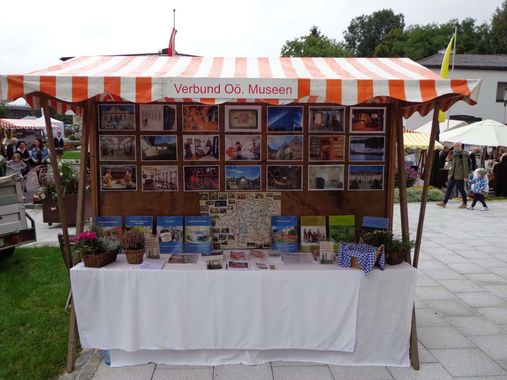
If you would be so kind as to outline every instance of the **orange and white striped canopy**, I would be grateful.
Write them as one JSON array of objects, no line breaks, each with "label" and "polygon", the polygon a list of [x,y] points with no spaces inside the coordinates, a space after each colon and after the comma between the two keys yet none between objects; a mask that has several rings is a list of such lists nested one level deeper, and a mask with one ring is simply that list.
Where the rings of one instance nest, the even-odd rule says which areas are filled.
[{"label": "orange and white striped canopy", "polygon": [[74,108],[87,99],[126,101],[138,103],[165,102],[195,102],[209,104],[217,104],[227,102],[264,102],[272,104],[307,103],[327,103],[345,105],[354,105],[366,103],[386,103],[401,100],[404,117],[417,111],[424,116],[433,108],[433,100],[442,99],[441,108],[446,110],[459,99],[474,105],[477,101],[481,80],[469,80],[443,79],[428,69],[406,58],[283,58],[208,57],[154,56],[88,56],[78,57],[44,69],[21,75],[0,75],[0,100],[12,100],[23,96],[34,106],[38,106],[38,98],[41,93],[49,96],[51,105],[59,111]]}]

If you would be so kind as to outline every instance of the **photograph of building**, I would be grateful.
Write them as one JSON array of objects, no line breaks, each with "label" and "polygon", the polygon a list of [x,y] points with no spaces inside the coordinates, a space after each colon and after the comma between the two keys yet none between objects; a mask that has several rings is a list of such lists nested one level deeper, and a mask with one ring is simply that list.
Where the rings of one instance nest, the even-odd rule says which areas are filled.
[{"label": "photograph of building", "polygon": [[259,165],[248,166],[242,165],[243,166],[235,165],[226,165],[225,168],[225,190],[236,191],[261,191],[261,166]]},{"label": "photograph of building", "polygon": [[278,136],[274,135],[267,136],[267,154],[268,160],[290,160],[301,161],[303,158],[303,135],[282,135]]},{"label": "photograph of building", "polygon": [[348,186],[348,190],[383,190],[384,174],[384,165],[372,165],[368,166],[358,165],[349,165]]}]

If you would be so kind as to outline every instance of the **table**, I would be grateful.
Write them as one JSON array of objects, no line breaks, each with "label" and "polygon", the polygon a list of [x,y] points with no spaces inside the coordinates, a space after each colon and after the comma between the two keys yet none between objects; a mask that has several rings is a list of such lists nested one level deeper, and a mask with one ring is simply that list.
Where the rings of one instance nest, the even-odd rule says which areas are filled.
[{"label": "table", "polygon": [[81,263],[71,269],[71,281],[82,348],[110,349],[112,366],[130,365],[151,362],[168,364],[213,365],[238,363],[253,364],[277,360],[315,361],[332,364],[409,366],[408,354],[411,316],[415,289],[415,269],[406,264],[393,267],[387,266],[385,271],[375,270],[367,277],[360,270],[340,269],[333,265],[303,264],[287,266],[277,260],[275,270],[252,270],[244,271],[206,270],[202,260],[197,264],[166,265],[162,270],[143,270],[138,266],[128,265],[123,255],[118,255],[118,261],[103,268],[85,268]]}]

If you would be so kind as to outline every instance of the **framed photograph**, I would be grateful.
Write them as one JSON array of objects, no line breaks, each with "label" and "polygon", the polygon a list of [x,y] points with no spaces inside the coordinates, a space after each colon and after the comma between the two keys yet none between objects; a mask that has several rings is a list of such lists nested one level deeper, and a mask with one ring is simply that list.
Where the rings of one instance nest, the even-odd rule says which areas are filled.
[{"label": "framed photograph", "polygon": [[320,135],[309,135],[309,161],[344,161],[345,157],[345,135],[330,135],[326,136]]},{"label": "framed photograph", "polygon": [[141,141],[141,155],[142,161],[177,161],[177,135],[141,135],[140,139]]},{"label": "framed photograph", "polygon": [[178,166],[163,165],[165,166],[141,166],[142,192],[159,191],[179,191],[179,185]]},{"label": "framed photograph", "polygon": [[351,125],[350,132],[353,133],[381,133],[385,132],[386,116],[386,108],[352,107],[350,121]]},{"label": "framed photograph", "polygon": [[225,130],[228,132],[261,132],[261,106],[236,105],[236,106],[225,106]]},{"label": "framed photograph", "polygon": [[137,174],[136,165],[100,165],[100,181],[101,191],[137,191]]},{"label": "framed photograph", "polygon": [[384,136],[366,135],[356,136],[350,136],[349,161],[358,161],[362,162],[369,161],[378,161],[383,162],[385,158],[385,140]]},{"label": "framed photograph", "polygon": [[383,190],[384,186],[384,165],[349,165],[348,182],[348,190]]},{"label": "framed photograph", "polygon": [[268,132],[303,132],[303,107],[297,106],[267,106],[267,128]]},{"label": "framed photograph", "polygon": [[219,158],[219,135],[183,135],[183,157],[185,161],[217,161]]},{"label": "framed photograph", "polygon": [[182,128],[184,132],[202,132],[219,131],[219,108],[215,105],[182,105]]},{"label": "framed photograph", "polygon": [[345,107],[309,107],[309,133],[344,133],[345,115]]},{"label": "framed photograph", "polygon": [[139,106],[140,130],[143,131],[177,132],[176,118],[177,112],[176,105],[148,104],[142,104]]},{"label": "framed photograph", "polygon": [[329,191],[344,190],[344,165],[308,165],[308,190],[313,191]]},{"label": "framed photograph", "polygon": [[184,191],[188,192],[197,191],[220,191],[220,182],[219,165],[213,165],[211,166],[184,166]]},{"label": "framed photograph", "polygon": [[261,165],[225,165],[225,191],[261,191]]},{"label": "framed photograph", "polygon": [[99,131],[131,131],[136,130],[136,125],[135,104],[99,104],[98,107]]},{"label": "framed photograph", "polygon": [[267,191],[302,191],[302,165],[267,165]]},{"label": "framed photograph", "polygon": [[303,161],[303,135],[267,135],[267,157],[268,161],[281,161],[286,160],[299,161]]},{"label": "framed photograph", "polygon": [[136,146],[135,135],[99,135],[99,159],[102,161],[136,161]]},{"label": "framed photograph", "polygon": [[261,135],[225,135],[225,161],[260,161],[261,157]]}]

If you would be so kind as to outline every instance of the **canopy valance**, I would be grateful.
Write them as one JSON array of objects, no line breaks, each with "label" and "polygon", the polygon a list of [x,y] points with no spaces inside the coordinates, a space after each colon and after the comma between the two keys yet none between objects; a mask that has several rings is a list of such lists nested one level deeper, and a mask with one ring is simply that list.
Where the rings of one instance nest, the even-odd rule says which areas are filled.
[{"label": "canopy valance", "polygon": [[441,99],[440,109],[446,110],[459,99],[471,104],[476,104],[481,81],[477,79],[443,79],[428,69],[407,58],[295,58],[281,57],[273,58],[259,57],[253,58],[137,56],[84,56],[75,58],[44,69],[21,75],[0,75],[0,100],[10,100],[23,97],[34,107],[38,107],[40,92],[50,97],[50,105],[59,112],[64,112],[70,108],[76,109],[80,102],[93,98],[103,101],[126,101],[139,103],[162,102],[195,102],[209,104],[232,102],[244,103],[259,102],[274,104],[305,103],[328,103],[344,105],[355,105],[363,103],[388,103],[401,100],[404,117],[416,112],[425,115],[432,109],[434,100]]}]

